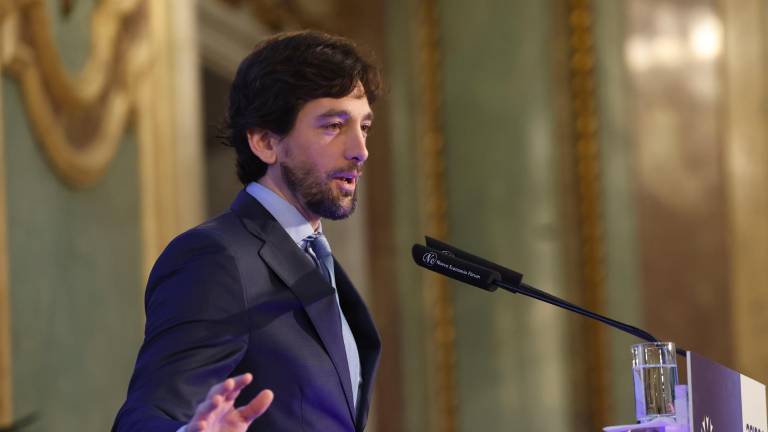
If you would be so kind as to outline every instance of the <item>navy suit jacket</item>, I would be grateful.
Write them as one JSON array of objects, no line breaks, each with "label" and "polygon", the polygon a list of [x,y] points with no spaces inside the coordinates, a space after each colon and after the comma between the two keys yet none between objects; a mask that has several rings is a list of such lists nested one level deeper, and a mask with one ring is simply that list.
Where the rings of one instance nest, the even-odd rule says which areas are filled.
[{"label": "navy suit jacket", "polygon": [[236,402],[238,406],[248,402],[263,388],[274,390],[275,399],[265,414],[254,421],[248,431],[362,431],[366,423],[371,392],[380,352],[380,339],[365,305],[342,268],[335,262],[335,276],[341,306],[357,342],[363,378],[358,409],[355,413],[338,308],[332,287],[269,212],[243,189],[236,199],[230,211],[182,234],[172,241],[160,256],[149,277],[145,300],[147,318],[144,342],[139,352],[126,401],[118,413],[112,430],[118,432],[174,432],[188,421],[211,387],[229,377],[249,372],[254,376],[254,382],[244,389]]}]

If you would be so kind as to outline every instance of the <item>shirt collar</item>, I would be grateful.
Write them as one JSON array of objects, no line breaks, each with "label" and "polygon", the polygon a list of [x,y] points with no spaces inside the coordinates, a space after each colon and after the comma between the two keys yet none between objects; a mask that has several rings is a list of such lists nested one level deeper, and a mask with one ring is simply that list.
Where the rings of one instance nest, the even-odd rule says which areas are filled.
[{"label": "shirt collar", "polygon": [[[251,182],[246,186],[246,191],[257,200],[266,208],[289,235],[297,245],[301,245],[303,239],[315,232],[311,225],[295,207],[284,199],[268,188],[256,182]],[[322,231],[321,224],[318,228],[318,232]]]}]

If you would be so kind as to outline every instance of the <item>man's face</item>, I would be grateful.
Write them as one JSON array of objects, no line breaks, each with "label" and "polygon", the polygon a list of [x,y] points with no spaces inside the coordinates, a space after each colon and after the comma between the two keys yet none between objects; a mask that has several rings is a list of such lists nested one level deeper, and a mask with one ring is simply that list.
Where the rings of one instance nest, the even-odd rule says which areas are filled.
[{"label": "man's face", "polygon": [[374,117],[362,87],[358,85],[352,93],[340,99],[322,98],[310,101],[299,111],[293,130],[279,142],[277,163],[284,183],[305,216],[341,219],[350,215],[356,207],[358,178],[362,173],[363,165],[368,156],[366,145],[367,134]]}]

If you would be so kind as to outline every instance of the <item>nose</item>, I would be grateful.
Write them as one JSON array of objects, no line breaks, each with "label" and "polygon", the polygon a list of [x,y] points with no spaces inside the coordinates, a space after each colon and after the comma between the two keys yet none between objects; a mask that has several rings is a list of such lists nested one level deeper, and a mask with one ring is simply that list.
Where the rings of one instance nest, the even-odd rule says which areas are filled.
[{"label": "nose", "polygon": [[345,156],[347,160],[355,161],[361,163],[366,161],[368,157],[368,152],[366,142],[366,137],[364,133],[361,129],[357,128],[358,129],[351,129],[347,141],[346,152]]}]

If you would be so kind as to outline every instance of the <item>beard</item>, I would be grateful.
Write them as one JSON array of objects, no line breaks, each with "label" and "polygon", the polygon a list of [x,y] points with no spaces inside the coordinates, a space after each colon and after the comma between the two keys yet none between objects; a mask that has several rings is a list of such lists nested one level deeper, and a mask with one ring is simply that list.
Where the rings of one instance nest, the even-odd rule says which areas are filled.
[{"label": "beard", "polygon": [[360,167],[354,163],[351,167],[346,167],[327,173],[322,173],[310,166],[300,164],[292,165],[281,161],[280,166],[283,180],[292,193],[300,200],[307,210],[323,218],[334,220],[344,219],[352,214],[356,208],[358,191],[357,184],[353,192],[337,191],[331,186],[334,172],[359,171]]}]

